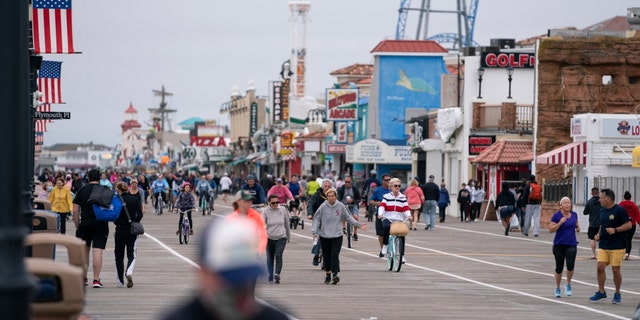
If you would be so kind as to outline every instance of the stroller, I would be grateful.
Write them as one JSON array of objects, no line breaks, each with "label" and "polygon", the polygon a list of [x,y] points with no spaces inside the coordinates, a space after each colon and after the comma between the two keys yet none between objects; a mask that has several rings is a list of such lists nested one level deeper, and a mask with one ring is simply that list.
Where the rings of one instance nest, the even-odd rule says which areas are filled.
[{"label": "stroller", "polygon": [[301,229],[304,229],[304,221],[305,220],[301,219],[301,215],[299,207],[299,200],[295,199],[297,200],[291,201],[289,203],[288,208],[290,215],[290,229],[297,229],[298,225],[301,225]]}]

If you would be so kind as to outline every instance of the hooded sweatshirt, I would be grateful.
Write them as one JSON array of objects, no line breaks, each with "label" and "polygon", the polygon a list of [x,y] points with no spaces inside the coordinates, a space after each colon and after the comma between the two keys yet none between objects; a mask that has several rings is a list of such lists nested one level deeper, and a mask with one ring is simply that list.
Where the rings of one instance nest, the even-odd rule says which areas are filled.
[{"label": "hooded sweatshirt", "polygon": [[332,206],[328,201],[324,201],[317,210],[313,218],[312,230],[312,235],[317,235],[323,238],[337,238],[343,235],[342,228],[342,220],[346,220],[353,225],[357,227],[362,226],[359,222],[355,220],[349,212],[344,204],[336,200]]}]

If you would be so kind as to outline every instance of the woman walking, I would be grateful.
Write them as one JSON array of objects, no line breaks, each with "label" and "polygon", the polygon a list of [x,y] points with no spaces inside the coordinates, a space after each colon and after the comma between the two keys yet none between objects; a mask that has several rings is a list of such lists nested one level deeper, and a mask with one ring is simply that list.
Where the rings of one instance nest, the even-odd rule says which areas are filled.
[{"label": "woman walking", "polygon": [[[425,199],[422,189],[420,188],[418,180],[417,181],[415,178],[410,180],[409,187],[405,191],[405,195],[413,218],[412,225],[412,230],[417,230],[417,221],[420,213],[420,209],[424,203]],[[442,216],[439,222],[443,221]]]},{"label": "woman walking", "polygon": [[[289,213],[285,206],[279,206],[278,196],[273,194],[268,197],[269,206],[264,209],[262,213],[268,236],[266,251],[267,259],[268,283],[280,283],[283,260],[282,258],[285,247],[290,238],[290,232]],[[275,275],[274,272],[274,261],[275,263]]]},{"label": "woman walking", "polygon": [[335,285],[340,281],[338,274],[340,270],[339,261],[339,256],[343,240],[342,224],[342,220],[346,220],[353,225],[365,231],[369,229],[364,225],[355,220],[344,204],[337,200],[337,192],[335,188],[331,188],[323,193],[326,197],[326,201],[322,203],[313,216],[312,233],[315,242],[319,239],[322,250],[324,270],[326,274],[324,283],[327,284],[331,283]]},{"label": "woman walking", "polygon": [[510,190],[507,182],[502,182],[501,186],[501,190],[497,197],[496,196],[495,206],[499,209],[499,213],[502,224],[505,229],[504,233],[507,237],[509,232],[510,227],[510,223],[512,215],[515,211],[516,200],[514,195]]},{"label": "woman walking", "polygon": [[[118,283],[117,285],[119,288],[124,287],[124,277],[126,276],[127,282],[126,287],[130,288],[134,286],[132,276],[135,265],[135,260],[137,256],[136,240],[138,236],[131,234],[131,225],[125,211],[125,207],[123,207],[121,213],[115,222],[115,245],[114,252],[117,275]],[[121,181],[116,183],[116,190],[121,196],[127,212],[132,221],[140,222],[143,216],[142,205],[141,199],[139,194],[130,194],[127,184]],[[127,257],[127,266],[125,271],[124,264],[125,248]]]},{"label": "woman walking", "polygon": [[556,286],[554,294],[555,298],[561,298],[561,293],[560,286],[565,260],[567,270],[566,275],[565,296],[571,296],[572,292],[571,284],[577,252],[577,243],[576,232],[580,233],[580,228],[577,213],[572,211],[572,205],[571,200],[567,197],[563,197],[560,202],[561,209],[552,215],[548,229],[552,233],[556,232],[553,243],[553,254],[555,258],[555,282]]},{"label": "woman walking", "polygon": [[629,216],[632,226],[626,233],[627,233],[626,253],[624,257],[625,260],[629,260],[631,250],[632,246],[632,241],[636,230],[636,226],[640,218],[640,211],[635,203],[636,202],[631,201],[631,195],[629,191],[625,191],[623,198],[625,199],[618,204],[625,209]]},{"label": "woman walking", "polygon": [[66,234],[66,225],[67,217],[72,211],[73,207],[72,200],[72,196],[69,189],[65,187],[65,184],[62,178],[57,178],[55,181],[55,188],[52,189],[48,196],[48,200],[50,201],[51,205],[51,210],[56,213],[60,216],[60,234]]},{"label": "woman walking", "polygon": [[438,222],[443,223],[445,222],[446,214],[446,208],[451,204],[450,201],[450,197],[449,192],[446,188],[446,185],[443,181],[440,185],[440,191],[438,203],[440,221]]}]

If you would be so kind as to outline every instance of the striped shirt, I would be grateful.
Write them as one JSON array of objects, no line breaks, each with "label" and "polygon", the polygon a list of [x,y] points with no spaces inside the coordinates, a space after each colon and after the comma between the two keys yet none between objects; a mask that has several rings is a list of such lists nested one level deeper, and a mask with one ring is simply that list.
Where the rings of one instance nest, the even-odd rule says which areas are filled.
[{"label": "striped shirt", "polygon": [[388,192],[390,193],[384,194],[378,210],[378,216],[391,221],[403,221],[405,217],[410,217],[410,209],[405,195],[399,192],[397,196],[394,196],[393,192]]}]

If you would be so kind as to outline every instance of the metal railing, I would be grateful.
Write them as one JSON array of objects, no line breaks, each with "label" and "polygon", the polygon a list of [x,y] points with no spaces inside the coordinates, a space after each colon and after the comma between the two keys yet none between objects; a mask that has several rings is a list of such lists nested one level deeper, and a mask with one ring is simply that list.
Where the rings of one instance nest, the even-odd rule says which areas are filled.
[{"label": "metal railing", "polygon": [[559,202],[561,198],[567,196],[572,198],[573,184],[573,179],[560,179],[558,180],[545,180],[542,187],[543,191],[543,200],[547,202]]},{"label": "metal railing", "polygon": [[515,126],[516,130],[524,132],[533,132],[533,105],[529,104],[522,104],[520,105],[516,105],[516,122]]}]

